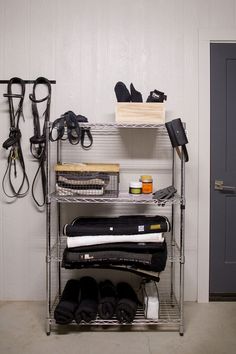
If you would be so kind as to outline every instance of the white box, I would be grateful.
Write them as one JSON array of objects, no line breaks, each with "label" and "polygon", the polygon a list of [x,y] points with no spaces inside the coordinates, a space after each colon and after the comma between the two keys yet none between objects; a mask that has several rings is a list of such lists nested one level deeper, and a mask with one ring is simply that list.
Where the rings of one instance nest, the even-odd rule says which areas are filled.
[{"label": "white box", "polygon": [[149,319],[153,319],[158,320],[159,318],[159,297],[158,290],[156,282],[152,281],[150,282],[145,284],[144,287],[144,313],[146,318]]}]

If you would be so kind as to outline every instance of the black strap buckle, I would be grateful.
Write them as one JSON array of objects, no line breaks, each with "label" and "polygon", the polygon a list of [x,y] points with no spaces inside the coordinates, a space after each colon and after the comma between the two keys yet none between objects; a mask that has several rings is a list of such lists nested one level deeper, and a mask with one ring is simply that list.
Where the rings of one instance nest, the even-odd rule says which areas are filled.
[{"label": "black strap buckle", "polygon": [[19,142],[19,141],[21,137],[21,133],[19,129],[17,128],[10,128],[10,132],[9,137],[2,145],[3,148],[7,149]]},{"label": "black strap buckle", "polygon": [[30,139],[30,143],[33,144],[44,144],[46,142],[46,138],[45,135],[43,135],[39,137],[35,136],[32,136]]}]

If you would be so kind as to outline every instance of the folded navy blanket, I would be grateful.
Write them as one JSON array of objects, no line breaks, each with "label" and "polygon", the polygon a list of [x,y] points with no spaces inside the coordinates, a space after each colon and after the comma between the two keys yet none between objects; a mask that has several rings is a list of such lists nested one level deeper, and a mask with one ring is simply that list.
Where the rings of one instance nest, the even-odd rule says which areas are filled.
[{"label": "folded navy blanket", "polygon": [[112,282],[110,280],[106,280],[99,283],[99,294],[98,313],[101,319],[110,319],[112,318],[116,308],[117,298],[117,294],[116,289]]},{"label": "folded navy blanket", "polygon": [[167,250],[166,243],[164,240],[163,245],[163,249],[158,250],[154,253],[149,253],[147,249],[142,252],[132,252],[113,250],[106,250],[92,251],[92,247],[88,252],[83,251],[79,251],[72,249],[65,248],[63,255],[62,265],[64,268],[71,269],[81,268],[96,265],[102,266],[103,265],[130,265],[141,269],[152,270],[158,272],[162,272],[165,268],[167,257]]},{"label": "folded navy blanket", "polygon": [[137,310],[138,302],[137,296],[135,292],[132,287],[128,284],[124,282],[122,282],[117,284],[117,292],[118,300],[116,310],[116,314],[117,320],[121,323],[131,323],[133,320],[135,316]]},{"label": "folded navy blanket", "polygon": [[79,281],[74,279],[71,279],[67,281],[59,302],[55,309],[54,313],[54,317],[56,321],[57,324],[61,324],[65,325],[70,323],[73,321],[74,317],[75,311],[78,305],[78,299],[80,287]]},{"label": "folded navy blanket", "polygon": [[72,236],[101,235],[121,235],[128,234],[126,235],[136,234],[166,232],[170,231],[170,223],[167,217],[163,216],[148,216],[133,215],[129,216],[125,216],[106,218],[108,217],[92,218],[77,218],[73,220],[71,224],[65,224],[63,231],[64,235],[68,236]]},{"label": "folded navy blanket", "polygon": [[87,276],[80,278],[80,291],[78,301],[79,304],[75,312],[75,319],[78,324],[83,320],[87,323],[91,322],[91,321],[96,319],[98,308],[98,286],[96,280],[91,277]]}]

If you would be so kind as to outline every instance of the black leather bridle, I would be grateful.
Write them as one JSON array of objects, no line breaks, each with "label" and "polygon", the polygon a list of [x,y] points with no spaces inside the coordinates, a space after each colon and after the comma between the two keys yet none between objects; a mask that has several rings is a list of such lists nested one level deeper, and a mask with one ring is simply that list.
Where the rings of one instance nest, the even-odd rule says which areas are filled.
[{"label": "black leather bridle", "polygon": [[[6,149],[10,149],[8,157],[8,164],[2,182],[2,187],[5,195],[11,198],[15,198],[24,197],[28,193],[29,187],[29,181],[26,172],[24,159],[22,151],[21,142],[21,132],[19,126],[21,115],[24,120],[23,111],[23,105],[25,94],[25,82],[21,79],[17,77],[14,77],[9,80],[7,88],[7,93],[3,95],[3,96],[8,98],[10,121],[10,129],[9,138],[4,142],[2,146]],[[18,176],[17,171],[17,166],[20,168],[22,176],[21,181],[16,188],[16,184],[13,182],[12,171],[12,167],[14,170],[14,176],[16,180]],[[15,84],[19,85],[21,89],[21,94],[14,94],[12,91],[12,86]],[[16,111],[15,110],[13,100],[17,98],[19,102]],[[6,187],[7,179],[10,187],[11,194],[6,191]]]},{"label": "black leather bridle", "polygon": [[[50,140],[53,141],[64,140],[68,139],[72,145],[76,145],[80,143],[83,149],[88,149],[92,146],[93,142],[93,138],[89,127],[81,127],[79,123],[87,123],[88,119],[81,115],[77,115],[71,111],[66,112],[53,122],[50,134]],[[89,142],[87,145],[85,142],[85,138]]]},{"label": "black leather bridle", "polygon": [[[45,205],[46,199],[46,173],[45,169],[46,153],[46,122],[49,122],[50,118],[51,91],[51,85],[49,80],[43,77],[38,77],[35,81],[32,94],[29,95],[29,97],[32,102],[32,109],[34,129],[34,135],[30,139],[30,150],[33,156],[38,162],[39,165],[33,180],[31,190],[33,198],[37,206],[41,207]],[[40,204],[35,195],[35,186],[37,178],[41,171],[41,180],[43,196],[43,200]],[[46,108],[43,114],[44,116],[44,123],[41,131],[39,114],[37,104],[41,103],[46,101]],[[36,97],[36,87],[39,85],[43,85],[47,87],[48,93],[44,98],[38,99]]]}]

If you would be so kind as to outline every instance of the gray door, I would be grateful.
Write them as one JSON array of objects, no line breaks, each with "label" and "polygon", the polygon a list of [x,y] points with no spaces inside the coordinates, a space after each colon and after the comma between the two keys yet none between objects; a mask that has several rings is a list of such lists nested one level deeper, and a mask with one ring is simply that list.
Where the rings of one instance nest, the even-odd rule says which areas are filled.
[{"label": "gray door", "polygon": [[219,296],[236,296],[236,187],[236,146],[236,44],[226,44],[212,43],[210,49],[211,58],[210,62],[211,66],[211,76],[210,80],[211,84],[211,203],[210,248],[210,299]]}]

